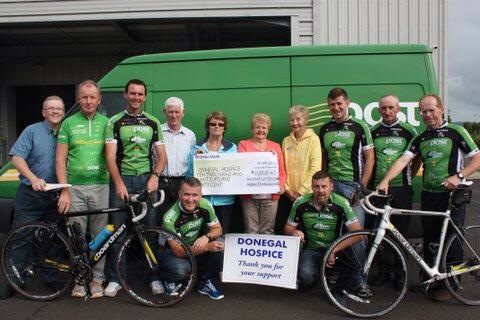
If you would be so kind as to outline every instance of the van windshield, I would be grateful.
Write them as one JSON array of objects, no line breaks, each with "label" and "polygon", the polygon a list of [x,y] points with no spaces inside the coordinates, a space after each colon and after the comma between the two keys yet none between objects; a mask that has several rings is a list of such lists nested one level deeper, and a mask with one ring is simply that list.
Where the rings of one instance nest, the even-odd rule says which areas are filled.
[{"label": "van windshield", "polygon": [[107,116],[107,117],[111,117],[121,111],[125,108],[126,102],[124,98],[123,91],[119,92],[102,92],[102,100],[99,106],[98,111]]}]

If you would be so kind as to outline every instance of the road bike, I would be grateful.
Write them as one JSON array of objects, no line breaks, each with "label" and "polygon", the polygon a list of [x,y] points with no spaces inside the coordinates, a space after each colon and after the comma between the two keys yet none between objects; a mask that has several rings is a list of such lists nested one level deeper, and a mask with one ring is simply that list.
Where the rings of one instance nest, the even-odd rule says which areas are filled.
[{"label": "road bike", "polygon": [[[196,261],[189,247],[179,236],[159,227],[147,227],[140,223],[147,213],[149,205],[156,207],[160,205],[164,198],[164,192],[160,191],[160,201],[153,203],[150,194],[146,192],[139,194],[131,195],[125,206],[118,208],[72,212],[61,214],[55,213],[53,223],[35,222],[24,224],[13,230],[6,237],[1,258],[1,262],[6,279],[17,292],[30,299],[43,301],[55,299],[71,288],[73,283],[84,286],[89,294],[89,285],[93,277],[92,269],[111,249],[114,242],[122,242],[115,253],[115,269],[121,285],[132,298],[145,305],[153,307],[166,307],[176,304],[185,298],[192,289],[196,279],[197,272]],[[162,274],[166,271],[158,258],[160,254],[168,245],[169,241],[175,241],[185,250],[185,257],[190,263],[190,269],[186,277],[176,285],[176,295],[170,295],[166,293],[154,294],[149,285],[153,280],[161,280]],[[78,223],[70,221],[72,217],[101,214],[116,214],[120,212],[127,212],[127,219],[111,233],[96,251],[90,252],[84,235]]]},{"label": "road bike", "polygon": [[[400,303],[406,292],[408,280],[408,267],[404,254],[411,255],[428,277],[419,285],[426,291],[434,282],[443,281],[445,287],[456,300],[468,305],[480,305],[480,225],[474,225],[466,227],[457,226],[451,216],[452,207],[468,203],[471,197],[471,191],[468,187],[472,182],[460,186],[450,193],[448,209],[444,212],[396,209],[389,206],[389,197],[373,192],[359,201],[366,212],[381,217],[378,227],[372,231],[364,230],[346,234],[334,242],[326,253],[322,267],[322,283],[328,297],[340,310],[354,317],[365,318],[379,317],[391,311]],[[415,249],[395,227],[390,221],[391,215],[415,215],[443,217],[443,223],[438,243],[433,246],[435,252],[434,265],[430,266],[425,262]],[[386,203],[382,209],[372,204],[370,197],[381,197]],[[368,290],[358,290],[360,284],[367,285]],[[447,240],[447,227],[451,235]]]}]

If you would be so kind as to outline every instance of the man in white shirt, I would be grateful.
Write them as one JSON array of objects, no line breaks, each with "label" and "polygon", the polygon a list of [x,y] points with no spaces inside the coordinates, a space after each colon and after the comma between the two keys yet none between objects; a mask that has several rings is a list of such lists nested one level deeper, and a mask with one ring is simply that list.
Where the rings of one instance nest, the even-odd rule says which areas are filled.
[{"label": "man in white shirt", "polygon": [[192,131],[181,124],[181,121],[185,113],[183,101],[177,97],[170,97],[165,102],[163,110],[166,123],[161,124],[161,130],[164,138],[164,142],[167,155],[167,163],[159,179],[159,189],[165,190],[165,201],[159,209],[160,215],[157,220],[160,224],[163,215],[173,204],[178,198],[178,193],[181,181],[185,178],[187,170],[189,153],[194,146],[196,139],[195,135]]}]

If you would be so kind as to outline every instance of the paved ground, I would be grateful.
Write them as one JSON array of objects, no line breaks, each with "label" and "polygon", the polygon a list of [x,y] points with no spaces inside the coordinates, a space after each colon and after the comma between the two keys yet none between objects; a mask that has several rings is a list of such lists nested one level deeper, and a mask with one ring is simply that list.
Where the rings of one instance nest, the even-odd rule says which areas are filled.
[{"label": "paved ground", "polygon": [[[141,306],[135,302],[122,292],[116,299],[105,298],[85,301],[64,296],[52,302],[36,302],[27,300],[17,295],[7,300],[0,300],[0,320],[9,319],[33,319],[37,320],[48,319],[87,319],[91,320],[98,319],[190,319],[273,319],[277,320],[288,319],[342,319],[346,317],[334,308],[321,292],[315,293],[310,293],[264,286],[231,284],[222,284],[225,297],[222,301],[214,301],[195,292],[178,305],[167,309],[155,309]],[[440,303],[429,300],[421,294],[408,292],[398,308],[383,318],[390,319],[413,319],[418,320],[425,319],[432,320],[449,319],[476,319],[480,311],[480,307],[467,307],[455,301],[444,303]],[[474,187],[474,197],[470,206],[468,216],[469,223],[480,224],[480,184],[477,180]],[[409,282],[414,283],[417,278],[418,268],[409,260],[410,265]]]}]

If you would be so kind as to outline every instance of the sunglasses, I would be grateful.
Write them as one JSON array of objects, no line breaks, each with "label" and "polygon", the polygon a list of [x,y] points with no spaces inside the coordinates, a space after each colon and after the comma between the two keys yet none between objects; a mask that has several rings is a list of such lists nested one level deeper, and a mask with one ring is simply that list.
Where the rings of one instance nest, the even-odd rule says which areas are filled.
[{"label": "sunglasses", "polygon": [[214,127],[218,127],[216,126],[220,127],[224,127],[225,125],[224,123],[218,122],[211,122],[210,121],[209,126]]}]

